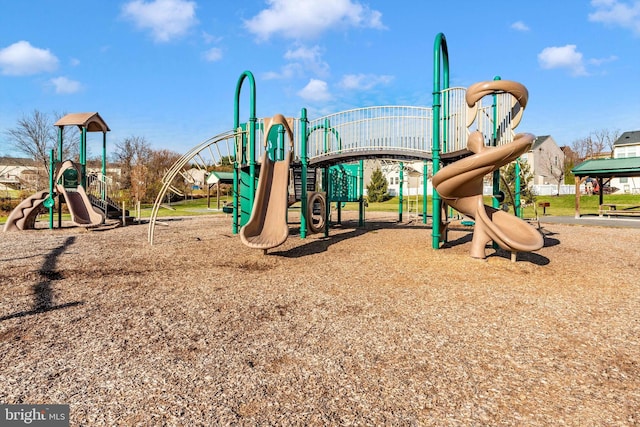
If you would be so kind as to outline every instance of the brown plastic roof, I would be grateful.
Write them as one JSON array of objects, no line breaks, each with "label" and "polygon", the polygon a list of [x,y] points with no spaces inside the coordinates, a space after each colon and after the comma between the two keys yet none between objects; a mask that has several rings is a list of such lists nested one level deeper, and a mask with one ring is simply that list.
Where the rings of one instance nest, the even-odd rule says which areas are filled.
[{"label": "brown plastic roof", "polygon": [[69,114],[63,117],[54,124],[56,126],[63,126],[74,125],[86,128],[87,132],[106,132],[110,130],[107,124],[97,112],[90,112],[86,113],[75,113]]}]

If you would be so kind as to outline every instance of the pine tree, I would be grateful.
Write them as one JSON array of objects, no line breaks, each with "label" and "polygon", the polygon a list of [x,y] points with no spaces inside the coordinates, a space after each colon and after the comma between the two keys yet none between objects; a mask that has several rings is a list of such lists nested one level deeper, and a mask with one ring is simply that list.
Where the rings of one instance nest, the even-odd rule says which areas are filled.
[{"label": "pine tree", "polygon": [[369,202],[382,202],[387,200],[391,197],[388,192],[388,183],[381,170],[378,167],[373,173],[371,177],[371,181],[367,187],[368,197]]},{"label": "pine tree", "polygon": [[[520,162],[520,192],[521,202],[525,204],[533,203],[535,200],[535,195],[532,190],[531,184],[533,180],[533,174],[531,173],[530,166],[527,162]],[[513,162],[501,169],[501,173],[502,179],[500,183],[501,190],[505,193],[510,203],[513,203],[513,200],[509,200],[511,196],[515,196],[515,162]]]}]

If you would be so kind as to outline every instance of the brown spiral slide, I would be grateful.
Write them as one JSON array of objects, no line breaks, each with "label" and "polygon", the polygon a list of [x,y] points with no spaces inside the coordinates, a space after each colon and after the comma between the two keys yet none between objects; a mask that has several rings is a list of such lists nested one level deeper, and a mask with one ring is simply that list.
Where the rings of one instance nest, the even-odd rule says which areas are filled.
[{"label": "brown spiral slide", "polygon": [[[502,248],[512,252],[529,252],[541,249],[544,244],[543,236],[533,227],[521,219],[501,210],[485,205],[482,197],[484,176],[515,160],[530,149],[534,139],[534,135],[523,133],[516,135],[513,142],[497,147],[485,147],[482,134],[476,131],[469,136],[467,147],[474,154],[449,165],[438,171],[432,179],[433,185],[445,203],[461,213],[474,219],[475,223],[470,254],[475,258],[486,258],[485,247],[488,242],[493,241]],[[471,108],[482,96],[502,90],[511,93],[520,101],[523,108],[527,97],[526,88],[518,83],[506,81],[495,81],[470,87],[467,96],[467,103]]]}]

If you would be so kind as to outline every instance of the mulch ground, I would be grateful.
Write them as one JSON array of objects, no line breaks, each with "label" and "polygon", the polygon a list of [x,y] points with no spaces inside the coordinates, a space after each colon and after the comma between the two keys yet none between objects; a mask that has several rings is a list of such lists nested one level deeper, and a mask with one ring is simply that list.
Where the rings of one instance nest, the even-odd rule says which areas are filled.
[{"label": "mulch ground", "polygon": [[350,223],[333,230],[328,240],[317,234],[303,241],[296,234],[267,254],[244,247],[232,231],[229,217],[180,218],[158,227],[154,246],[147,244],[147,226],[140,225],[97,231],[74,228],[4,233],[0,239],[0,403],[70,404],[71,425],[527,425],[615,426],[640,425],[640,229],[545,225],[545,247],[536,253],[519,254],[514,264],[507,253],[488,248],[486,262],[469,258],[470,228],[454,228],[442,250],[431,250],[431,230],[420,223],[395,224],[392,217],[371,217],[363,230]]}]

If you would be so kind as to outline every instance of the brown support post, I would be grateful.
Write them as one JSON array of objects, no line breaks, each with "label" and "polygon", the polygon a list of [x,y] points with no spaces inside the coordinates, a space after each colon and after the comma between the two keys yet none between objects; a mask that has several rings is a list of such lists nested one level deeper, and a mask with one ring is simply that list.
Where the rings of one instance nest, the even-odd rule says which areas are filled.
[{"label": "brown support post", "polygon": [[576,176],[575,177],[575,218],[580,218],[580,205],[581,193],[580,189],[582,181],[580,177]]},{"label": "brown support post", "polygon": [[599,191],[599,205],[600,207],[603,203],[603,188],[604,180],[600,178],[597,178],[598,185]]}]

